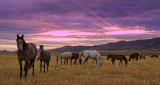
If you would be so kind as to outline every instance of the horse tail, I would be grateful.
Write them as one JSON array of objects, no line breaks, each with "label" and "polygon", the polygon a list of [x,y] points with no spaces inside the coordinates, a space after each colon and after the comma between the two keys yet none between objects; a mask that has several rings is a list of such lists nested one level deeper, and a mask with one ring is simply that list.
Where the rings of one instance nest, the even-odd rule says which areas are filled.
[{"label": "horse tail", "polygon": [[56,66],[58,63],[59,59],[61,55],[61,52],[57,57],[56,62]]},{"label": "horse tail", "polygon": [[79,59],[81,59],[81,57],[83,54],[83,52],[80,52],[78,58]]},{"label": "horse tail", "polygon": [[128,62],[128,61],[126,57],[124,55],[124,60],[127,66]]},{"label": "horse tail", "polygon": [[83,55],[83,51],[79,53],[78,59],[80,64],[82,63],[81,55],[82,56]]}]

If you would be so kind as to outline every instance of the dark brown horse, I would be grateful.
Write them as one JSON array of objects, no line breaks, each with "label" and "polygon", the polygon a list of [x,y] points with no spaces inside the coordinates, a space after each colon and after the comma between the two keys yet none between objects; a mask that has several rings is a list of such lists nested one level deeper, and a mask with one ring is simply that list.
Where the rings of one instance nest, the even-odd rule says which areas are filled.
[{"label": "dark brown horse", "polygon": [[17,35],[17,41],[16,39],[17,43],[17,49],[18,47],[17,55],[20,66],[20,80],[22,76],[22,62],[24,59],[25,63],[24,67],[25,75],[25,79],[27,75],[27,73],[29,68],[31,68],[31,65],[33,69],[32,74],[34,77],[34,64],[37,53],[37,49],[35,44],[31,43],[26,43],[24,39],[24,35],[21,36],[23,37],[19,37],[18,33]]},{"label": "dark brown horse", "polygon": [[134,59],[138,60],[139,54],[140,53],[135,53],[131,54],[131,55],[129,59],[130,62],[132,58],[133,61],[133,59],[136,60]]},{"label": "dark brown horse", "polygon": [[72,66],[72,59],[75,59],[74,64],[76,64],[76,62],[79,56],[79,53],[72,53],[72,57],[70,57],[70,63]]},{"label": "dark brown horse", "polygon": [[126,57],[123,55],[113,55],[111,59],[113,65],[114,64],[115,66],[115,60],[120,60],[119,65],[122,64],[123,59],[124,60],[126,65],[127,65],[128,61]]},{"label": "dark brown horse", "polygon": [[156,57],[158,58],[158,55],[154,55],[150,56],[151,58]]},{"label": "dark brown horse", "polygon": [[44,63],[44,74],[45,72],[45,62],[47,65],[47,70],[48,72],[49,61],[50,63],[51,54],[49,52],[45,52],[43,48],[43,45],[40,45],[40,54],[39,58],[36,59],[39,60],[40,60],[40,71],[41,73],[42,65],[42,60]]},{"label": "dark brown horse", "polygon": [[145,56],[144,55],[140,55],[139,59],[143,59],[141,58],[145,59]]}]

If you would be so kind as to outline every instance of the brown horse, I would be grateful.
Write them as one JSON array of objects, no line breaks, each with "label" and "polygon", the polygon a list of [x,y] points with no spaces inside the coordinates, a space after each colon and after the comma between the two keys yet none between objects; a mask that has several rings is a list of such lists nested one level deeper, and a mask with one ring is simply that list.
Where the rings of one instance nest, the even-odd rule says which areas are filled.
[{"label": "brown horse", "polygon": [[75,59],[74,64],[76,64],[76,62],[79,56],[79,53],[72,53],[72,57],[70,57],[70,63],[72,66],[72,59]]},{"label": "brown horse", "polygon": [[45,72],[45,62],[47,65],[47,70],[48,72],[48,68],[50,60],[51,54],[49,52],[45,52],[43,48],[43,45],[40,45],[40,54],[39,58],[36,59],[39,60],[40,60],[40,73],[41,71],[42,65],[42,61],[44,61],[44,74]]},{"label": "brown horse", "polygon": [[140,53],[135,53],[131,54],[131,55],[129,59],[130,62],[132,58],[132,61],[134,59],[138,60],[139,54]]},{"label": "brown horse", "polygon": [[115,65],[115,60],[120,60],[119,65],[123,63],[122,62],[124,59],[126,66],[128,62],[128,61],[126,57],[123,55],[112,55],[111,61],[113,62],[111,63]]},{"label": "brown horse", "polygon": [[25,63],[24,68],[25,74],[25,78],[26,78],[28,70],[32,65],[33,70],[32,73],[33,77],[34,75],[34,64],[37,53],[37,49],[35,44],[31,43],[26,43],[24,39],[23,40],[24,36],[23,34],[22,37],[19,37],[18,33],[17,35],[17,41],[16,39],[17,43],[17,49],[18,47],[17,55],[20,66],[20,80],[22,76],[22,62],[24,59]]},{"label": "brown horse", "polygon": [[145,59],[145,56],[144,55],[140,55],[139,59],[143,59],[141,58]]},{"label": "brown horse", "polygon": [[152,57],[157,57],[158,59],[158,55],[152,55],[149,57],[154,58]]}]

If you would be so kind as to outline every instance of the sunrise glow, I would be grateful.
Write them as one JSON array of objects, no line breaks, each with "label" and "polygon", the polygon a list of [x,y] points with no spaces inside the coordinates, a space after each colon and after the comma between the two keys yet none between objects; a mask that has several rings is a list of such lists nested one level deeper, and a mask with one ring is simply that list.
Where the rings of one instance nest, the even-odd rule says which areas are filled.
[{"label": "sunrise glow", "polygon": [[144,30],[125,30],[123,31],[117,31],[107,32],[104,34],[111,35],[116,35],[129,34],[143,34],[147,32]]},{"label": "sunrise glow", "polygon": [[78,32],[66,31],[53,31],[49,32],[41,33],[41,35],[50,35],[59,36],[63,36],[76,35],[95,35],[95,33],[82,32]]}]

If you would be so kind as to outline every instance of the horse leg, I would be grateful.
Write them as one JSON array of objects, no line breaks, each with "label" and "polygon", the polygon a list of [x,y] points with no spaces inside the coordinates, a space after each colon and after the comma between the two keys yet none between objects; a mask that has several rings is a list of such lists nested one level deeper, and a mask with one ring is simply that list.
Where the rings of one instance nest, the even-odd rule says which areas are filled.
[{"label": "horse leg", "polygon": [[84,65],[85,63],[87,59],[88,58],[84,58],[82,62],[83,62]]},{"label": "horse leg", "polygon": [[62,64],[62,57],[61,59],[61,66]]},{"label": "horse leg", "polygon": [[66,61],[68,65],[68,58],[66,58]]},{"label": "horse leg", "polygon": [[48,71],[49,61],[46,61],[47,67],[47,73]]},{"label": "horse leg", "polygon": [[64,58],[64,65],[66,61],[66,58]]},{"label": "horse leg", "polygon": [[77,59],[75,59],[74,64],[76,64]]},{"label": "horse leg", "polygon": [[25,72],[25,79],[27,77],[28,67],[28,60],[25,60],[25,64],[24,68]]},{"label": "horse leg", "polygon": [[70,57],[70,63],[72,66],[72,59]]},{"label": "horse leg", "polygon": [[22,62],[23,61],[19,60],[20,68],[20,80],[22,76]]},{"label": "horse leg", "polygon": [[42,61],[40,59],[40,71],[41,73],[42,65]]},{"label": "horse leg", "polygon": [[93,65],[95,60],[95,58],[92,62]]},{"label": "horse leg", "polygon": [[112,64],[113,66],[114,61],[115,60],[111,59]]},{"label": "horse leg", "polygon": [[33,77],[34,75],[34,69],[35,57],[32,61],[32,70],[33,68],[32,72]]},{"label": "horse leg", "polygon": [[32,74],[34,77],[34,63],[35,61],[33,59],[32,66],[32,70],[33,68]]},{"label": "horse leg", "polygon": [[122,65],[122,60],[120,60],[119,65],[119,67],[121,63]]},{"label": "horse leg", "polygon": [[44,62],[44,74],[45,72],[45,60]]}]

